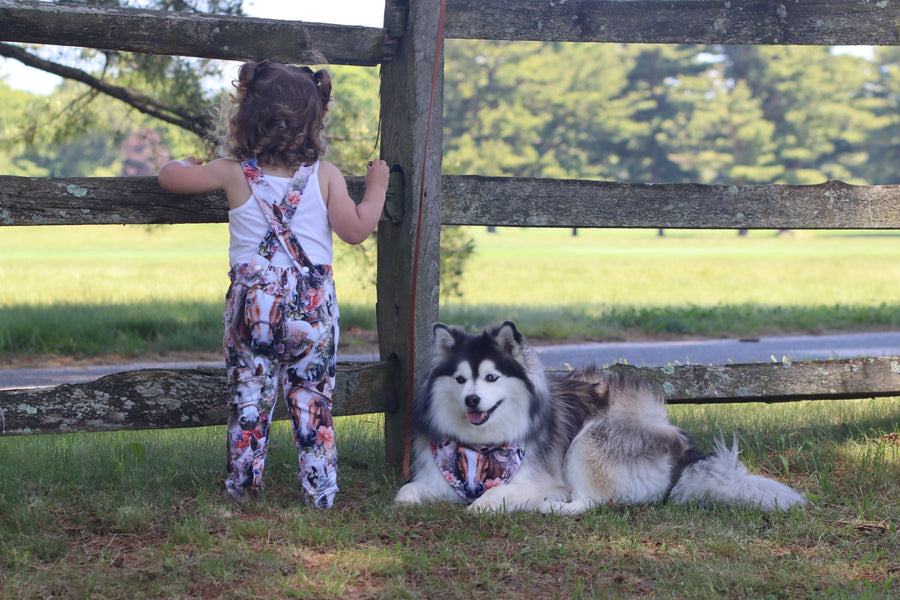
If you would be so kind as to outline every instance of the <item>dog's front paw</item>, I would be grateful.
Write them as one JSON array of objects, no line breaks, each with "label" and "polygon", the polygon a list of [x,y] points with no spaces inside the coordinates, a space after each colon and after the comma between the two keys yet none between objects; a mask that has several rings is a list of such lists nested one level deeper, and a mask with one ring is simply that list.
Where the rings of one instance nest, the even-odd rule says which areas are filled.
[{"label": "dog's front paw", "polygon": [[515,509],[508,502],[505,495],[494,493],[485,493],[470,504],[467,511],[474,513],[509,512]]},{"label": "dog's front paw", "polygon": [[393,502],[398,505],[411,506],[421,504],[425,501],[420,491],[420,486],[412,482],[402,486],[398,491]]}]

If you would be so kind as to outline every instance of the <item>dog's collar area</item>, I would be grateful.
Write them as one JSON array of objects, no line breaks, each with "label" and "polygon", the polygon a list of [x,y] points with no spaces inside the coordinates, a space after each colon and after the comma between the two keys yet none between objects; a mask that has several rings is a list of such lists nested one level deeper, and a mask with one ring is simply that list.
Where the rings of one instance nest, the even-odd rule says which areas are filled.
[{"label": "dog's collar area", "polygon": [[502,403],[504,399],[500,399],[493,407],[486,411],[469,411],[467,415],[470,423],[477,426],[482,425],[487,422],[490,417],[494,412]]},{"label": "dog's collar area", "polygon": [[463,499],[470,503],[481,496],[487,489],[508,483],[520,466],[525,452],[525,445],[514,443],[491,446],[470,447],[452,440],[431,440],[432,453],[437,466],[446,480]]}]

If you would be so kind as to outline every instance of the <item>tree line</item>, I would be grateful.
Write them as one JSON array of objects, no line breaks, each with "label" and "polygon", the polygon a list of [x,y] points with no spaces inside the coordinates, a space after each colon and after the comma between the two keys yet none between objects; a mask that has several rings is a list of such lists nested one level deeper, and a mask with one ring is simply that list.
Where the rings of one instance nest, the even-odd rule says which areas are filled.
[{"label": "tree line", "polygon": [[900,143],[898,96],[900,89],[900,48],[875,47],[870,56],[840,53],[827,46],[732,46],[515,43],[483,42],[447,43],[445,73],[445,172],[516,176],[595,179],[651,183],[749,184],[754,183],[812,184],[834,179],[856,184],[891,184],[900,181],[896,167]]},{"label": "tree line", "polygon": [[[445,46],[444,122],[444,172],[457,174],[594,179],[654,183],[691,182],[725,184],[769,183],[811,184],[833,179],[856,184],[891,184],[900,181],[895,165],[900,151],[900,47],[874,47],[870,56],[836,53],[833,48],[816,46],[729,46],[557,43],[448,40]],[[82,50],[73,62],[104,86],[93,86],[88,78],[67,78],[48,97],[17,90],[0,81],[0,148],[5,174],[54,177],[150,175],[169,157],[197,153],[209,156],[214,112],[236,71],[237,64],[178,57],[154,57]],[[367,158],[377,153],[379,100],[377,68],[331,66],[336,90],[329,125],[331,159],[349,174],[360,174]],[[64,57],[39,58],[44,68],[64,62]],[[41,50],[17,47],[16,51],[39,57]],[[0,53],[10,56],[12,44],[0,44]],[[109,87],[127,91],[114,96],[105,92]],[[159,113],[180,115],[178,119],[160,119]],[[241,3],[227,0],[235,11]],[[122,95],[138,100],[126,104]]]}]

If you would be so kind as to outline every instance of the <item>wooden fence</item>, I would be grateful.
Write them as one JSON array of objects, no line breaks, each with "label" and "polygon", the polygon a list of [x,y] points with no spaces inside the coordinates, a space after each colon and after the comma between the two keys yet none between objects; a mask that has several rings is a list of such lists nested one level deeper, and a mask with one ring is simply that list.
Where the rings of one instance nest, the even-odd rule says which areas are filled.
[{"label": "wooden fence", "polygon": [[[837,181],[813,186],[759,185],[724,186],[689,184],[649,185],[606,182],[441,175],[442,71],[441,0],[386,0],[384,28],[373,28],[191,15],[156,11],[0,0],[0,36],[3,40],[225,59],[265,58],[294,63],[310,62],[318,50],[333,64],[381,66],[382,157],[393,167],[388,202],[378,232],[378,325],[381,362],[339,364],[334,415],[384,412],[388,461],[400,464],[409,393],[427,370],[431,327],[437,316],[440,225],[753,229],[900,229],[900,186],[850,186]],[[819,0],[780,3],[776,0],[567,0],[447,0],[443,38],[557,41],[734,44],[900,45],[900,5],[895,3]],[[0,391],[0,430],[5,435],[212,425],[226,420],[224,369],[148,370],[115,374],[93,382],[42,389]],[[632,367],[664,391],[670,402],[731,402],[900,396],[900,356],[786,363],[709,366]],[[154,177],[71,179],[0,177],[0,225],[115,224],[226,222],[226,203],[219,193],[177,198],[160,190]],[[362,180],[350,179],[351,195],[361,197]]]}]

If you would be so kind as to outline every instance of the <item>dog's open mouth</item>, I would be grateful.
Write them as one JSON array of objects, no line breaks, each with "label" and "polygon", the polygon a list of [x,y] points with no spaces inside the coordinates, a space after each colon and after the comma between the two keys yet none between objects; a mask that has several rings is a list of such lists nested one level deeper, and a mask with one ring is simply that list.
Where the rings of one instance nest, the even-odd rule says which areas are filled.
[{"label": "dog's open mouth", "polygon": [[468,417],[471,424],[478,426],[482,425],[487,422],[489,418],[500,405],[504,401],[501,399],[491,408],[487,411],[472,411],[468,412]]}]

